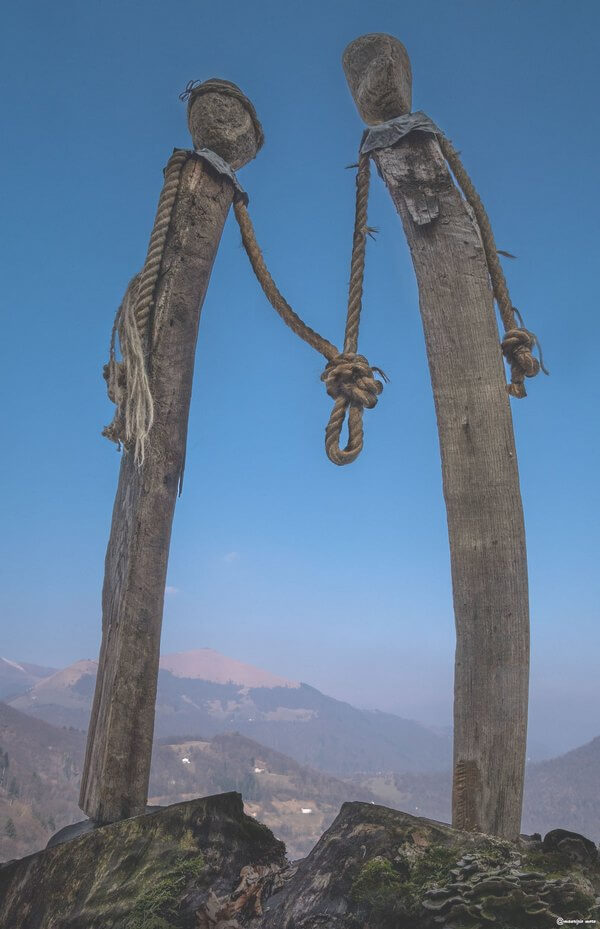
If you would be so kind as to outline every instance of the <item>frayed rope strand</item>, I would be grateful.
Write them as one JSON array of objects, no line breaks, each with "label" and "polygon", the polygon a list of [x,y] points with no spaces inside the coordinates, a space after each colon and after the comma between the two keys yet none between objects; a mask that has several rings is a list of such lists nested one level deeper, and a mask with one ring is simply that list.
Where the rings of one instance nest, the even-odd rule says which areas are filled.
[{"label": "frayed rope strand", "polygon": [[[120,445],[132,449],[137,466],[141,466],[145,460],[146,444],[154,419],[154,407],[147,370],[146,357],[139,328],[135,316],[135,310],[139,288],[140,275],[136,275],[130,283],[118,312],[111,337],[110,358],[104,374],[107,381],[109,397],[118,406],[113,422],[103,430],[103,435]],[[116,360],[116,338],[117,334],[122,358],[121,363]]]},{"label": "frayed rope strand", "polygon": [[[148,358],[161,321],[154,313],[154,296],[172,213],[178,192],[182,168],[190,156],[190,152],[178,150],[170,159],[165,170],[165,178],[143,269],[130,281],[115,318],[111,335],[109,361],[103,368],[110,398],[117,407],[113,421],[102,432],[105,437],[133,452],[136,465],[141,468],[145,459],[149,435],[154,421],[154,406],[148,370]],[[116,361],[116,348],[117,336],[122,360]]]}]

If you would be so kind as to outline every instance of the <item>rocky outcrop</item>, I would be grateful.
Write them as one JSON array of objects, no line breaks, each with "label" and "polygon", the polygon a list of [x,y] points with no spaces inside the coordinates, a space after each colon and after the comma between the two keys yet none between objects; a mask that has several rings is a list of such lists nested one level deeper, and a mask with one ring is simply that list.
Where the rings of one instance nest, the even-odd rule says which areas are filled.
[{"label": "rocky outcrop", "polygon": [[236,792],[182,803],[98,829],[0,868],[0,929],[168,929],[172,927],[212,929],[217,923],[225,929],[238,912],[261,916],[261,896],[286,865],[285,848],[267,828],[244,814],[241,796]]},{"label": "rocky outcrop", "polygon": [[512,843],[481,834],[460,832],[447,825],[371,804],[347,803],[311,853],[300,864],[284,889],[272,897],[263,925],[272,929],[395,929],[538,929],[547,929],[559,919],[600,917],[600,870],[596,846],[590,841],[559,829],[542,843],[539,836]]},{"label": "rocky outcrop", "polygon": [[480,834],[459,832],[446,825],[370,804],[347,803],[307,858],[292,864],[286,860],[283,846],[268,829],[244,814],[240,795],[232,793],[184,803],[96,830],[0,868],[0,929],[490,929],[545,929],[561,920],[600,920],[600,866],[596,845],[583,837],[561,830],[511,843]]}]

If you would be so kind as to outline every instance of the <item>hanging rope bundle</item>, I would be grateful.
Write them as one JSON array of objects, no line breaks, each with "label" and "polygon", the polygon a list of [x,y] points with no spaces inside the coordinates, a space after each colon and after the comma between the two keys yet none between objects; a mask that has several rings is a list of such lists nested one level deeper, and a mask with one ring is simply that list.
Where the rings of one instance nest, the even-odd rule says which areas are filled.
[{"label": "hanging rope bundle", "polygon": [[[258,280],[268,300],[289,328],[326,358],[328,363],[321,377],[325,384],[327,392],[335,401],[326,430],[325,441],[326,452],[330,460],[337,465],[349,464],[357,458],[363,446],[363,409],[374,407],[383,388],[382,382],[373,377],[376,372],[387,382],[388,377],[378,368],[372,367],[364,356],[357,354],[358,333],[361,313],[365,259],[366,236],[374,230],[367,226],[367,208],[370,172],[369,155],[360,155],[356,183],[356,206],[347,317],[343,352],[339,352],[334,345],[305,324],[289,305],[278,289],[267,268],[245,204],[241,198],[234,200],[234,212],[240,228],[243,244]],[[344,449],[340,448],[340,436],[348,412],[348,440]]]},{"label": "hanging rope bundle", "polygon": [[[440,131],[437,136],[443,154],[467,200],[472,209],[479,226],[494,296],[500,312],[505,331],[501,346],[503,354],[511,368],[511,382],[506,386],[509,394],[517,398],[523,398],[527,396],[524,382],[526,377],[534,377],[541,369],[545,374],[549,373],[544,365],[539,342],[535,334],[524,327],[519,311],[512,305],[505,277],[500,262],[489,218],[481,200],[453,145]],[[535,358],[532,353],[537,344],[540,354],[540,359]],[[520,326],[516,321],[515,316],[519,318]]]},{"label": "hanging rope bundle", "polygon": [[[143,268],[130,282],[115,318],[111,336],[109,362],[104,367],[104,377],[107,382],[108,395],[117,408],[113,421],[102,432],[105,437],[133,451],[138,466],[144,462],[147,439],[154,420],[154,408],[148,375],[148,358],[159,321],[154,320],[154,336],[150,329],[155,290],[173,208],[177,195],[182,169],[191,153],[181,150],[175,152],[166,166],[164,182]],[[121,362],[116,360],[116,346],[117,336],[122,358]]]}]

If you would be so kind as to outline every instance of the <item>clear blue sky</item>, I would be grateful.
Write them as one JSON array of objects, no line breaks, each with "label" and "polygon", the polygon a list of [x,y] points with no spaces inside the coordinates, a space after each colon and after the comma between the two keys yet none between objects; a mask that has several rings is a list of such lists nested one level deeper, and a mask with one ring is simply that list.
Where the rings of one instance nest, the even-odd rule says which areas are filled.
[{"label": "clear blue sky", "polygon": [[[514,302],[542,342],[551,377],[528,382],[529,398],[513,405],[529,550],[532,627],[532,717],[541,736],[573,744],[600,733],[598,667],[598,326],[598,3],[545,0],[421,0],[413,2],[233,2],[225,3],[98,1],[23,2],[4,9],[1,47],[3,65],[2,362],[4,413],[1,655],[60,666],[98,653],[103,562],[120,459],[100,433],[113,414],[101,378],[113,316],[127,282],[143,261],[165,163],[173,147],[190,145],[180,93],[189,79],[219,76],[237,82],[255,103],[267,140],[256,161],[239,172],[265,256],[283,292],[306,321],[338,345],[342,342],[352,227],[355,156],[362,129],[339,64],[345,44],[363,32],[388,31],[405,43],[414,67],[414,109],[423,109],[452,137],[488,208],[499,246],[519,256],[505,265]],[[322,439],[331,404],[319,379],[324,360],[287,330],[266,302],[249,268],[232,216],[223,237],[201,321],[184,493],[175,517],[163,635],[164,652],[206,646],[315,685],[334,695],[425,719],[450,720],[454,638],[448,551],[436,429],[413,273],[399,219],[375,174],[368,220],[381,231],[369,248],[360,349],[391,376],[376,410],[366,413],[366,446],[357,463],[339,470],[326,459]]]}]

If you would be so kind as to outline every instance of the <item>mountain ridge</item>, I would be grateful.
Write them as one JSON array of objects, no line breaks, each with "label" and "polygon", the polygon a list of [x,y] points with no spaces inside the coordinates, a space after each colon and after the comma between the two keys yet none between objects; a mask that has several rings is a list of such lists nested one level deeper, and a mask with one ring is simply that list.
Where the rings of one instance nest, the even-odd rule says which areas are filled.
[{"label": "mountain ridge", "polygon": [[[451,742],[447,736],[437,735],[418,722],[383,712],[357,709],[350,704],[328,696],[307,684],[290,681],[233,660],[209,649],[163,657],[159,671],[154,737],[185,735],[190,732],[201,732],[208,738],[222,732],[237,732],[309,766],[343,778],[361,771],[442,769],[450,764]],[[81,660],[39,682],[25,692],[8,700],[11,706],[55,725],[87,729],[98,663],[90,660]],[[217,681],[199,677],[212,672]],[[263,686],[250,686],[257,681],[265,682]],[[196,673],[194,677],[181,676],[186,673]]]},{"label": "mountain ridge", "polygon": [[[152,805],[165,806],[180,801],[234,790],[243,793],[247,813],[269,825],[286,843],[291,857],[299,857],[307,853],[337,814],[341,804],[348,800],[376,801],[375,795],[369,790],[299,764],[295,760],[237,733],[227,733],[208,738],[200,732],[184,739],[168,737],[154,743],[148,801]],[[86,734],[79,730],[58,728],[0,702],[0,860],[27,855],[43,846],[56,830],[85,818],[78,805],[80,779],[85,750]]]},{"label": "mountain ridge", "polygon": [[9,698],[30,688],[45,678],[56,672],[57,669],[38,665],[27,662],[19,662],[0,656],[0,701]]},{"label": "mountain ridge", "polygon": [[176,677],[209,680],[215,683],[233,683],[245,687],[269,687],[282,686],[295,688],[301,686],[299,682],[289,680],[283,677],[226,656],[211,648],[203,648],[188,651],[161,655],[159,665],[161,669],[168,671]]}]

